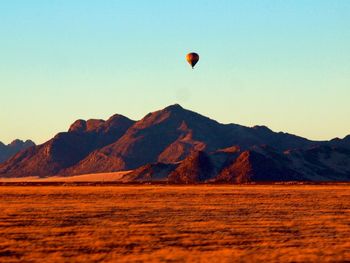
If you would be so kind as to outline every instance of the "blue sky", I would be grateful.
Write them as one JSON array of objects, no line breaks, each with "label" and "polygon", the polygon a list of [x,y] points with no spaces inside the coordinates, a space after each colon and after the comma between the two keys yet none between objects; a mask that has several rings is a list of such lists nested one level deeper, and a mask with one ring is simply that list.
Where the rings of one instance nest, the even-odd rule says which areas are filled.
[{"label": "blue sky", "polygon": [[[273,130],[293,133],[312,139],[329,139],[350,134],[350,1],[294,0],[191,1],[187,0],[168,1],[154,0],[150,1],[34,0],[9,0],[0,2],[0,140],[7,143],[16,138],[32,139],[39,143],[46,141],[60,131],[66,130],[75,119],[101,118],[105,119],[116,112],[138,120],[149,112],[176,103],[225,123],[237,123],[249,126],[258,125],[268,125]],[[191,51],[199,52],[201,59],[194,71],[186,64],[185,55]]]}]

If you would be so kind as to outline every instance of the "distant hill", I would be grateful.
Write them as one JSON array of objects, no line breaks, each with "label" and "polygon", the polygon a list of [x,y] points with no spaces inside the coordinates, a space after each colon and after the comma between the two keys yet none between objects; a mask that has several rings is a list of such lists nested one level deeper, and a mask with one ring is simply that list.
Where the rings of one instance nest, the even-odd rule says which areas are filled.
[{"label": "distant hill", "polygon": [[6,145],[1,142],[0,143],[0,163],[4,162],[5,161],[20,151],[26,149],[30,147],[35,146],[35,144],[33,141],[29,140],[24,141],[17,139],[13,141],[10,144]]},{"label": "distant hill", "polygon": [[22,151],[0,166],[0,177],[11,177],[65,175],[65,176],[81,174],[134,170],[122,179],[126,181],[164,180],[175,183],[215,182],[238,183],[251,181],[330,180],[350,180],[349,161],[350,137],[328,141],[313,141],[287,133],[275,132],[264,126],[247,127],[236,124],[223,124],[175,104],[148,114],[139,121],[133,121],[121,115],[115,115],[106,121],[102,120],[79,120],[72,124],[68,132],[60,133],[44,144]]}]

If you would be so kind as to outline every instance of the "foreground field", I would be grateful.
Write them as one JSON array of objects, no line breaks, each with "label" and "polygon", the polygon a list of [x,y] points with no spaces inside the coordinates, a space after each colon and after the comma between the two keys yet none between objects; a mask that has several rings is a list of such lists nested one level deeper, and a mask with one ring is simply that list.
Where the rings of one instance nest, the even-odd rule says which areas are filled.
[{"label": "foreground field", "polygon": [[339,261],[350,260],[350,185],[292,186],[262,185],[258,186],[87,186],[48,186],[32,187],[0,186],[0,262],[93,262],[154,261],[227,262],[238,261],[243,262],[266,261]]}]

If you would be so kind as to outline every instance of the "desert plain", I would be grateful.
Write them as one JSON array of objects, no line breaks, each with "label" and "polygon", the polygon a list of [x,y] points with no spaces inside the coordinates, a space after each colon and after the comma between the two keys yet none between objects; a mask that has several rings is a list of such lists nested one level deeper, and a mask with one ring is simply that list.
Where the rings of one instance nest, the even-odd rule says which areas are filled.
[{"label": "desert plain", "polygon": [[324,185],[204,185],[182,186],[158,185],[91,185],[21,186],[5,184],[0,187],[0,262],[210,262],[303,262],[350,261],[350,184]]}]

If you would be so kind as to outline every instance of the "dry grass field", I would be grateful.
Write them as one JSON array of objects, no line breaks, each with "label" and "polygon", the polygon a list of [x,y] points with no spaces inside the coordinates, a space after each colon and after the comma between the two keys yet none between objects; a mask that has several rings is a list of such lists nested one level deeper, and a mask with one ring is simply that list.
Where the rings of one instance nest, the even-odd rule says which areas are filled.
[{"label": "dry grass field", "polygon": [[176,262],[293,262],[350,261],[350,185],[296,185],[196,186],[0,186],[0,262],[155,262],[159,261]]}]

